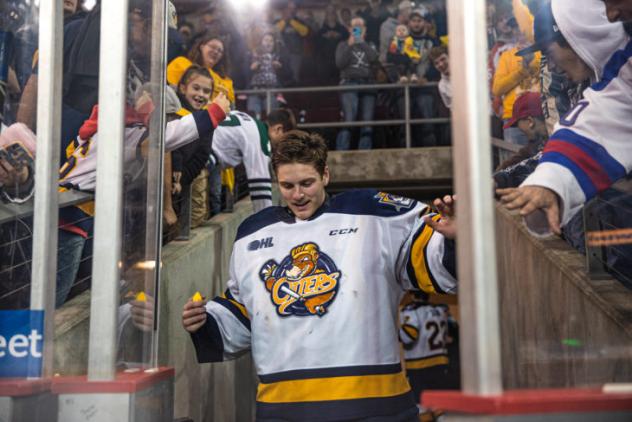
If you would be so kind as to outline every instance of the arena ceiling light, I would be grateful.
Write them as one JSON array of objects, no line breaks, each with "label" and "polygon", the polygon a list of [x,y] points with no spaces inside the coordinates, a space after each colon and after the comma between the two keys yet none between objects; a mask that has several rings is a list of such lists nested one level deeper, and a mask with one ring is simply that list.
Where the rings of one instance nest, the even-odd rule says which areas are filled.
[{"label": "arena ceiling light", "polygon": [[268,6],[268,0],[233,0],[228,3],[238,12],[257,12],[266,9]]}]

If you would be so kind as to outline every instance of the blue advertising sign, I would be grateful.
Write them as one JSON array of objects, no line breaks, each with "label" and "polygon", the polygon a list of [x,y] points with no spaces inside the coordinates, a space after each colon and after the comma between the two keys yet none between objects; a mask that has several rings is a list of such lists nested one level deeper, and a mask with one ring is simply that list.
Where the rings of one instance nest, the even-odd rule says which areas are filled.
[{"label": "blue advertising sign", "polygon": [[7,311],[0,311],[0,377],[12,377],[16,378],[29,377],[40,377],[42,365],[44,311],[19,310]]}]

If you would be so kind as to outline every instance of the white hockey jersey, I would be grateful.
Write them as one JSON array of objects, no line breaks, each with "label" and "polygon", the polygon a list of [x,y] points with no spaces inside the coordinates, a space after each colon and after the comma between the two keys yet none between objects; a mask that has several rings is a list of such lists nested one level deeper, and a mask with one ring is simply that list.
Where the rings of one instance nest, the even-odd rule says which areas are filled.
[{"label": "white hockey jersey", "polygon": [[456,291],[454,242],[446,239],[423,222],[422,215],[429,212],[429,207],[414,200],[371,190],[345,192],[330,199],[307,221],[298,220],[284,207],[270,207],[246,219],[239,228],[231,258],[229,286],[224,295],[207,303],[207,323],[192,336],[200,362],[218,361],[235,358],[251,349],[260,381],[257,397],[257,418],[265,420],[326,421],[380,416],[389,421],[417,413],[409,385],[401,366],[398,338],[398,306],[405,290],[421,289],[430,293],[452,293]]},{"label": "white hockey jersey", "polygon": [[[87,139],[82,139],[79,135],[73,144],[66,161],[59,170],[60,186],[86,191],[93,191],[96,186],[97,153],[99,144],[98,132]],[[214,105],[207,110],[197,111],[180,119],[169,122],[166,127],[165,138],[165,152],[171,151],[196,140],[204,133],[212,130],[214,125],[213,120],[223,119],[224,114],[218,106]],[[144,158],[141,154],[141,141],[147,137],[147,130],[145,126],[138,124],[124,128],[124,167],[126,174],[133,173],[144,165]]]},{"label": "white hockey jersey", "polygon": [[446,343],[448,332],[448,308],[444,305],[435,305],[413,302],[403,308],[400,314],[400,329],[399,336],[404,348],[405,365],[407,370],[419,370],[435,366],[448,364],[448,352]]},{"label": "white hockey jersey", "polygon": [[270,158],[271,148],[266,124],[242,112],[236,111],[231,111],[225,120],[220,123],[213,136],[212,150],[214,155],[224,167],[235,167],[243,162],[247,174],[249,190],[255,213],[272,205],[272,196],[270,166]]},{"label": "white hockey jersey", "polygon": [[[632,43],[626,35],[620,23],[608,23],[603,2],[596,0],[557,0],[551,3],[555,18],[563,34],[573,49],[594,70],[596,83],[584,91],[584,99],[578,102],[557,124],[544,149],[540,163],[532,174],[523,182],[522,186],[541,186],[553,190],[561,199],[561,224],[566,225],[588,200],[607,188],[632,170],[632,71]],[[526,220],[527,226],[537,232],[542,232],[541,227],[549,227],[544,214],[533,213]],[[576,14],[579,6],[586,13]]]}]

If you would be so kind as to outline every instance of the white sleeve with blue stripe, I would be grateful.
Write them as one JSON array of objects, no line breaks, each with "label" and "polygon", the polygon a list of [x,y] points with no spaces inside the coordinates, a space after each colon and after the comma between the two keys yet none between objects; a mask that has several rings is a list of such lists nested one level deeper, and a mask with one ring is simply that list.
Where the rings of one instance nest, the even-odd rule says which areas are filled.
[{"label": "white sleeve with blue stripe", "polygon": [[[623,49],[615,52],[605,67],[602,79],[584,92],[584,98],[560,120],[545,147],[539,164],[534,172],[520,186],[541,186],[553,190],[561,199],[562,216],[561,222],[564,226],[587,200],[609,187],[632,170],[632,41]],[[536,218],[530,221],[533,225],[544,223]]]}]

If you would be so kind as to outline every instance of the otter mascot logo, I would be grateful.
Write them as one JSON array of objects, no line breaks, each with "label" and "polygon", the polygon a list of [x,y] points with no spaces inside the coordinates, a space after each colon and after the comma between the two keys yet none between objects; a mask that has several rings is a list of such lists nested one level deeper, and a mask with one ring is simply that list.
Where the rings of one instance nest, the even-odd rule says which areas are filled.
[{"label": "otter mascot logo", "polygon": [[271,298],[280,316],[309,316],[314,315],[323,316],[337,293],[341,273],[331,258],[320,251],[318,246],[314,243],[306,243],[292,249],[290,254],[283,259],[280,264],[273,260],[266,262],[260,270],[259,275],[266,288],[271,294]]}]

